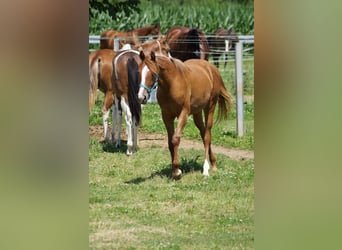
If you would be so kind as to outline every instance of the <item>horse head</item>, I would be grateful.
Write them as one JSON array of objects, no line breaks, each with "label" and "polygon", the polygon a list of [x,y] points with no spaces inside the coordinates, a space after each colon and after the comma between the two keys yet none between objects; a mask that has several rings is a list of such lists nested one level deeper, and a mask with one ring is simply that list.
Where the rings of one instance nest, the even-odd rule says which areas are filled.
[{"label": "horse head", "polygon": [[160,24],[155,24],[154,26],[153,24],[152,30],[150,32],[151,35],[162,35],[160,27]]},{"label": "horse head", "polygon": [[139,67],[138,71],[140,75],[141,82],[140,83],[140,88],[138,93],[138,97],[141,103],[145,104],[150,97],[151,92],[156,89],[158,85],[159,75],[159,69],[156,58],[155,52],[151,51],[151,52],[150,56],[146,55],[145,55],[144,51],[140,51],[140,58],[142,61]]}]

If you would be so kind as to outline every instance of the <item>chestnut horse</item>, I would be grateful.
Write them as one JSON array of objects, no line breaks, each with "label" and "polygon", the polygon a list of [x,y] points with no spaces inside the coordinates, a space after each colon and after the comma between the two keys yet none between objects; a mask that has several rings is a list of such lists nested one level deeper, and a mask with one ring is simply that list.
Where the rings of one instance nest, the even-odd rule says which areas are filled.
[{"label": "chestnut horse", "polygon": [[[180,143],[181,133],[187,122],[188,116],[192,114],[196,126],[199,130],[205,149],[205,161],[203,167],[203,175],[209,176],[209,158],[212,170],[217,170],[216,162],[216,158],[211,148],[211,129],[213,125],[215,107],[218,102],[218,115],[217,120],[227,119],[229,110],[232,104],[232,97],[225,87],[221,76],[217,68],[206,60],[198,59],[191,59],[184,62],[177,59],[164,56],[156,56],[152,51],[150,58],[140,51],[140,57],[142,61],[139,67],[139,73],[141,76],[141,85],[138,96],[141,101],[146,100],[144,96],[149,94],[147,90],[158,84],[157,97],[161,110],[162,118],[168,134],[168,145],[171,156],[172,166],[172,170],[171,177],[175,179],[181,178],[182,172],[179,168],[178,148]],[[176,130],[174,130],[174,120],[178,117],[178,124]],[[204,114],[204,123],[203,120],[202,111]]]},{"label": "chestnut horse", "polygon": [[203,59],[208,60],[209,56],[209,45],[204,33],[198,29],[193,29],[186,27],[177,26],[168,30],[165,36],[168,43],[170,47],[171,56],[179,59],[183,61],[190,59]]},{"label": "chestnut horse", "polygon": [[[115,95],[115,112],[113,120],[113,127],[115,127],[114,142],[117,148],[121,146],[121,110],[125,113],[125,117],[127,128],[127,132],[128,136],[127,141],[127,149],[126,154],[129,155],[133,154],[137,149],[137,132],[141,117],[141,109],[140,102],[138,98],[139,85],[138,76],[138,66],[141,62],[138,51],[133,50],[128,50],[117,53],[113,60],[112,65],[113,69],[112,76],[112,82]],[[148,42],[141,45],[141,50],[149,54],[153,51],[157,53],[167,55],[169,49],[163,37],[160,37],[159,39]]]},{"label": "chestnut horse", "polygon": [[224,50],[226,50],[225,40],[229,40],[228,51],[232,51],[235,50],[235,45],[239,40],[233,28],[227,29],[229,30],[220,28],[214,32],[213,36],[209,37],[208,38],[209,45],[212,57],[213,57],[213,61],[217,68],[219,68],[219,59],[221,55],[222,54],[224,58],[224,68],[226,68],[228,56],[228,53]]},{"label": "chestnut horse", "polygon": [[[112,50],[106,49],[94,51],[89,54],[89,77],[90,81],[89,90],[89,112],[90,114],[97,98],[97,88],[104,93],[104,100],[102,110],[102,116],[104,132],[104,136],[105,140],[109,141],[108,124],[108,120],[109,112],[114,100],[114,94],[111,81],[112,69],[112,61],[116,53]],[[112,137],[114,132],[112,127]]]},{"label": "chestnut horse", "polygon": [[101,33],[100,38],[100,48],[103,49],[107,48],[108,49],[114,49],[114,38],[120,38],[124,40],[124,43],[128,43],[132,45],[134,47],[139,45],[140,43],[138,36],[157,35],[161,35],[160,24],[155,24],[157,25],[152,25],[144,27],[131,30],[126,32],[122,32],[115,30],[107,30]]}]

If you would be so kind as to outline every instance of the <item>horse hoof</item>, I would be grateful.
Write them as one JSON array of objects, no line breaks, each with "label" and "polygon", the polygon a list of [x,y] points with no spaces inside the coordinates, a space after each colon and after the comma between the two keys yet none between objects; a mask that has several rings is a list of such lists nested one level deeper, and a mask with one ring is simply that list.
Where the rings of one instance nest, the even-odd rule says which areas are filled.
[{"label": "horse hoof", "polygon": [[120,148],[121,146],[121,142],[116,140],[115,139],[114,144],[116,148]]},{"label": "horse hoof", "polygon": [[126,155],[129,156],[136,152],[136,149],[131,147],[129,147],[126,152]]},{"label": "horse hoof", "polygon": [[209,176],[209,172],[203,172],[203,176],[207,176],[208,177]]},{"label": "horse hoof", "polygon": [[172,172],[172,179],[178,180],[181,179],[182,175],[182,172],[179,168],[176,172]]}]

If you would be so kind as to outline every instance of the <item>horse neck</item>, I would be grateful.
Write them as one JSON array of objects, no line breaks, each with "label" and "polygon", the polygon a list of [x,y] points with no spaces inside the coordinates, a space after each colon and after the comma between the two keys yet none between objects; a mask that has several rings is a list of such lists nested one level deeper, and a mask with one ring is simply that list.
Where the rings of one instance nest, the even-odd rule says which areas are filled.
[{"label": "horse neck", "polygon": [[152,32],[153,26],[146,26],[148,27],[138,28],[132,31],[136,32],[139,36],[144,36],[150,34],[151,30]]},{"label": "horse neck", "polygon": [[[171,85],[176,87],[175,83],[174,85],[173,83],[177,74],[182,74],[182,78],[184,78],[186,70],[185,65],[179,60],[173,58],[172,60],[164,56],[160,56],[157,60],[159,66],[159,71],[158,73],[161,85],[165,86],[166,87],[170,87]],[[164,70],[160,68],[165,68],[167,67],[168,68]]]},{"label": "horse neck", "polygon": [[162,51],[160,43],[158,40],[156,40],[149,43],[143,44],[142,45],[143,50],[146,54],[150,54],[153,50],[153,52],[157,52],[161,54],[162,54]]}]

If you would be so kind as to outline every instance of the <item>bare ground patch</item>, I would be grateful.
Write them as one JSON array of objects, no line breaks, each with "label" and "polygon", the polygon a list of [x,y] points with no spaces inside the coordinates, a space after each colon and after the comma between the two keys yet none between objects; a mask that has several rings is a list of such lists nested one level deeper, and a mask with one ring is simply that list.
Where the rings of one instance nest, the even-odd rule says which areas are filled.
[{"label": "bare ground patch", "polygon": [[[149,148],[157,146],[167,149],[167,135],[156,133],[146,133],[139,130],[138,137],[138,146],[141,148]],[[216,154],[222,154],[235,160],[241,161],[246,160],[250,160],[254,159],[254,152],[250,150],[246,150],[230,148],[223,147],[215,145],[212,145],[212,148]],[[187,149],[191,149],[202,150],[203,146],[202,142],[182,138],[181,141],[180,148]],[[98,125],[96,126],[89,126],[89,136],[95,138],[99,140],[103,140],[103,127]],[[123,130],[122,136],[122,140],[127,140],[126,134]]]}]

